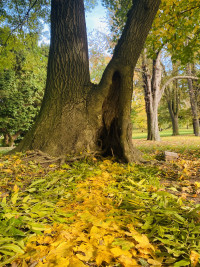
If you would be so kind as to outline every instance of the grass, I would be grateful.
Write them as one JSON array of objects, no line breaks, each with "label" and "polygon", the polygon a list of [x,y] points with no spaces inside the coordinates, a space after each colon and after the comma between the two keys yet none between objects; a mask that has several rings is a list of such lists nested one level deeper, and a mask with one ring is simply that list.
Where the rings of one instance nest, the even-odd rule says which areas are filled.
[{"label": "grass", "polygon": [[[142,132],[138,130],[133,130],[133,139],[142,139],[147,138],[147,133],[146,131]],[[186,128],[182,129],[179,129],[179,134],[182,135],[193,135],[193,130],[192,128],[188,129],[184,129]],[[165,137],[172,136],[172,129],[168,129],[168,130],[161,131],[160,134],[161,137]]]},{"label": "grass", "polygon": [[134,146],[139,150],[145,154],[145,157],[152,158],[150,157],[155,157],[160,153],[167,151],[175,152],[179,154],[183,157],[187,157],[189,159],[196,158],[200,158],[200,137],[193,136],[189,135],[185,136],[184,135],[180,136],[173,136],[163,137],[162,136],[161,141],[151,141],[144,139],[134,139],[133,142]]},{"label": "grass", "polygon": [[0,155],[2,155],[13,149],[13,147],[0,147]]}]

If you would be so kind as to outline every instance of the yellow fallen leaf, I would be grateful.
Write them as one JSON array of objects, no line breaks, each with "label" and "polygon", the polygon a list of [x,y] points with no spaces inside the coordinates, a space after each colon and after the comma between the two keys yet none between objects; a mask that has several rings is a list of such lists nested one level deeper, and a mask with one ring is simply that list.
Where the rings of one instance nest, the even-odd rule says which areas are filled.
[{"label": "yellow fallen leaf", "polygon": [[153,249],[151,250],[155,251],[155,249],[150,243],[146,235],[142,234],[143,235],[137,234],[134,236],[134,238],[139,244],[136,245],[136,248],[149,249]]},{"label": "yellow fallen leaf", "polygon": [[19,187],[15,184],[13,188],[13,189],[16,194],[19,190]]},{"label": "yellow fallen leaf", "polygon": [[113,242],[114,238],[114,236],[112,235],[105,235],[103,238],[105,245],[107,246]]},{"label": "yellow fallen leaf", "polygon": [[17,159],[14,163],[16,165],[20,164],[22,161],[21,159]]},{"label": "yellow fallen leaf", "polygon": [[[61,267],[66,266],[64,267],[71,266],[69,260],[69,259],[61,257],[57,257],[56,264],[54,264],[53,262],[52,267],[54,266],[57,267]],[[49,264],[48,266],[50,266]]]},{"label": "yellow fallen leaf", "polygon": [[148,263],[154,266],[159,266],[157,267],[162,266],[162,263],[156,260],[152,259],[148,259],[148,261],[147,259]]},{"label": "yellow fallen leaf", "polygon": [[105,251],[98,251],[97,254],[96,258],[96,262],[98,266],[102,264],[102,262],[105,262],[109,264],[111,261],[113,257],[111,253],[107,251],[103,250]]},{"label": "yellow fallen leaf", "polygon": [[72,244],[69,243],[71,242],[63,242],[59,244],[57,248],[56,248],[49,252],[51,253],[48,254],[54,253],[58,256],[56,257],[64,257],[64,258],[68,256],[69,256],[70,252],[72,253],[72,247],[71,249]]},{"label": "yellow fallen leaf", "polygon": [[92,226],[91,231],[90,229],[90,233],[91,237],[97,237],[97,238],[101,236],[101,232],[99,228],[95,226]]},{"label": "yellow fallen leaf", "polygon": [[14,172],[10,169],[4,169],[3,171],[6,173],[12,173]]},{"label": "yellow fallen leaf", "polygon": [[190,258],[192,266],[195,266],[193,267],[197,266],[198,262],[200,258],[200,254],[195,251],[191,251]]},{"label": "yellow fallen leaf", "polygon": [[[84,267],[89,265],[86,265],[75,256],[71,258],[69,262],[69,267]],[[65,267],[65,265],[61,266],[64,267]]]},{"label": "yellow fallen leaf", "polygon": [[106,171],[102,173],[102,177],[106,179],[108,179],[110,176],[110,174]]},{"label": "yellow fallen leaf", "polygon": [[200,182],[196,182],[194,183],[196,188],[200,188]]},{"label": "yellow fallen leaf", "polygon": [[64,267],[72,266],[68,264],[70,263],[69,258],[67,258],[61,257],[55,254],[52,254],[46,258],[45,262],[40,262],[36,265],[39,267],[61,267],[66,266]]},{"label": "yellow fallen leaf", "polygon": [[140,266],[137,262],[136,260],[124,255],[123,255],[121,256],[120,256],[119,260],[122,265],[123,263],[123,266],[127,267]]},{"label": "yellow fallen leaf", "polygon": [[58,165],[54,164],[50,164],[49,166],[50,168],[54,168]]},{"label": "yellow fallen leaf", "polygon": [[126,250],[122,250],[120,247],[116,247],[114,248],[113,248],[110,250],[114,256],[114,257],[118,257],[124,255],[122,256],[127,256],[131,258],[132,256],[130,252]]},{"label": "yellow fallen leaf", "polygon": [[88,261],[92,258],[94,250],[92,246],[93,245],[87,244],[82,244],[79,246],[77,246],[74,248],[73,249],[76,253],[77,258],[81,260]]}]

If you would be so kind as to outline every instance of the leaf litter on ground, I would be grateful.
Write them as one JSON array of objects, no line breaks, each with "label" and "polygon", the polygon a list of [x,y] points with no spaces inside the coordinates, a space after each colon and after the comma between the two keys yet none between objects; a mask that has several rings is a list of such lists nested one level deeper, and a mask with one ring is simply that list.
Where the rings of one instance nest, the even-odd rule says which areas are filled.
[{"label": "leaf litter on ground", "polygon": [[[190,168],[188,162],[179,161],[175,163],[159,164],[155,166],[117,163],[110,160],[99,161],[94,158],[68,164],[64,164],[60,167],[54,164],[44,168],[34,161],[24,161],[25,154],[16,154],[12,156],[2,156],[0,164],[1,171],[0,190],[0,266],[56,266],[191,266],[197,266],[200,262],[200,204],[191,201],[182,193],[177,193],[183,187],[181,183],[188,182],[187,175],[194,172],[195,166]],[[190,186],[195,194],[199,189],[199,184],[194,182],[194,186]],[[169,184],[170,179],[176,182],[177,186]],[[195,167],[200,163],[196,160]]]}]

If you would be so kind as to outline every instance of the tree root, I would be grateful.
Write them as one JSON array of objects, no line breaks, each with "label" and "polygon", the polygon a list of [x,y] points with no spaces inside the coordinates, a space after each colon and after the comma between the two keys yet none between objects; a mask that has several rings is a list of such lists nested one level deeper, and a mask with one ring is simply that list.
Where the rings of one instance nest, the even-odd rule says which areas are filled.
[{"label": "tree root", "polygon": [[32,150],[26,152],[24,159],[25,162],[33,161],[43,166],[43,167],[47,167],[52,164],[54,164],[60,166],[65,163],[72,163],[76,161],[88,158],[93,158],[97,156],[98,158],[102,156],[101,155],[100,151],[85,153],[81,155],[70,157],[63,157],[65,156],[57,157],[52,157],[44,152],[43,152],[39,150]]}]

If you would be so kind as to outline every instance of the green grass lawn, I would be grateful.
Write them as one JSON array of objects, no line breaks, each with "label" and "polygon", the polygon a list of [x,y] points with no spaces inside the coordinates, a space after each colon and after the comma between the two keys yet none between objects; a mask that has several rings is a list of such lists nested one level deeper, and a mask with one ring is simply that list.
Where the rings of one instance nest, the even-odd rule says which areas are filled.
[{"label": "green grass lawn", "polygon": [[[138,130],[133,130],[133,139],[146,139],[147,137],[147,131],[142,132]],[[186,128],[182,129],[179,129],[179,134],[182,135],[193,135],[193,130],[192,128],[188,129],[184,129]],[[160,136],[163,137],[172,136],[172,129],[167,129],[169,130],[164,130],[160,132]]]},{"label": "green grass lawn", "polygon": [[145,154],[147,156],[155,155],[162,152],[166,151],[170,151],[178,153],[185,157],[185,156],[189,159],[195,158],[199,158],[200,156],[200,137],[197,137],[193,135],[181,135],[177,136],[167,136],[161,137],[161,141],[150,141],[143,138],[139,139],[133,139],[133,143],[135,147]]}]

